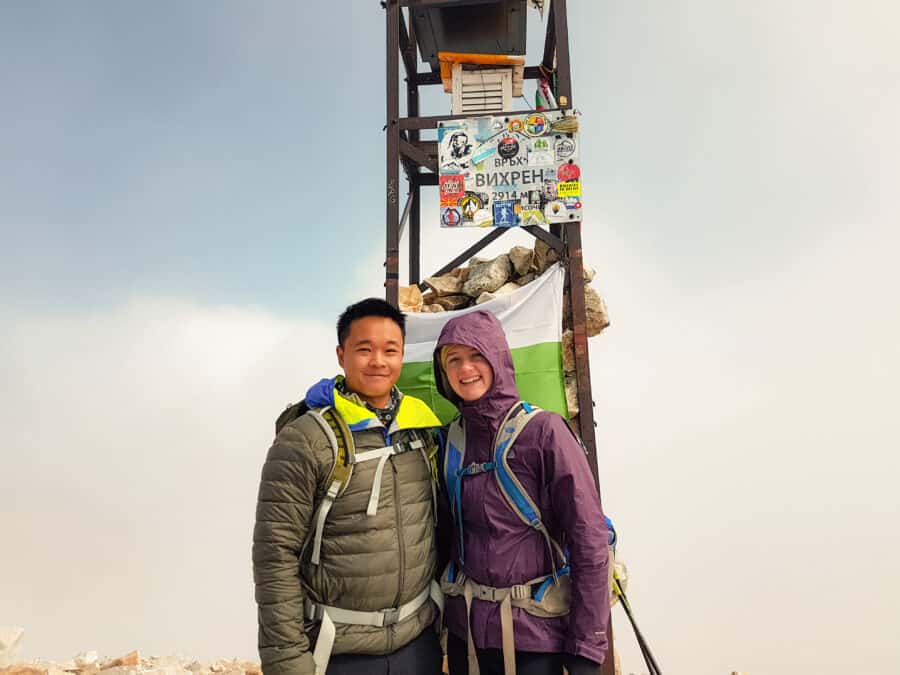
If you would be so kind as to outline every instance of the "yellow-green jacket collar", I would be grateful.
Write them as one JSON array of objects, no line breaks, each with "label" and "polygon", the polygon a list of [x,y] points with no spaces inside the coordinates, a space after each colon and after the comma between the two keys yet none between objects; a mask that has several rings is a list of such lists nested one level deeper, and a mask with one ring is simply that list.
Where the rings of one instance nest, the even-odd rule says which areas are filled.
[{"label": "yellow-green jacket collar", "polygon": [[[347,423],[352,432],[373,427],[384,427],[377,417],[355,393],[345,397],[337,390],[336,384],[344,378],[340,375],[334,378],[321,380],[308,390],[306,396],[306,403],[310,408],[329,406],[333,407]],[[429,428],[442,426],[440,421],[423,401],[399,392],[399,402],[395,418],[388,431],[392,433],[402,429]]]}]

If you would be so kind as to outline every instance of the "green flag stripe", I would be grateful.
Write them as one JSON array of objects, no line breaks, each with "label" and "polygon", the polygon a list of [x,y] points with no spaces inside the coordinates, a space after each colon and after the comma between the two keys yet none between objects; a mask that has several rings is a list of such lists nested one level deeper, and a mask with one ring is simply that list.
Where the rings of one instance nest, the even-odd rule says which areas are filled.
[{"label": "green flag stripe", "polygon": [[[547,410],[553,411],[567,417],[567,412],[561,356],[561,344],[557,342],[546,342],[511,350],[516,374],[516,381],[522,399]],[[405,362],[398,385],[401,391],[421,399],[429,405],[444,424],[456,417],[457,409],[439,394],[435,388],[432,362]]]}]

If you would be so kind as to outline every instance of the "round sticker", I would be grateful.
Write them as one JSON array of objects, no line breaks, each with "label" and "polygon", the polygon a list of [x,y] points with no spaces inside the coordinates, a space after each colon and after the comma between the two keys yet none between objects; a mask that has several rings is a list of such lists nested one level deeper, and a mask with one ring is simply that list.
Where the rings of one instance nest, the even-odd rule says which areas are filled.
[{"label": "round sticker", "polygon": [[576,147],[575,141],[566,137],[564,137],[557,140],[555,144],[555,149],[557,160],[565,160],[569,158],[574,154]]},{"label": "round sticker", "polygon": [[517,140],[509,135],[500,140],[497,151],[500,156],[504,159],[510,159],[516,156],[519,151],[519,144]]},{"label": "round sticker", "polygon": [[535,113],[528,116],[525,121],[525,125],[524,129],[525,133],[531,136],[539,136],[545,133],[549,128],[546,118],[543,115]]},{"label": "round sticker", "polygon": [[559,167],[557,172],[559,181],[562,182],[574,181],[580,179],[580,169],[577,164],[571,163],[572,164],[566,163]]},{"label": "round sticker", "polygon": [[522,120],[517,118],[513,118],[508,124],[508,128],[510,132],[522,132],[524,128],[524,124]]},{"label": "round sticker", "polygon": [[558,200],[554,200],[554,201],[547,203],[544,209],[544,215],[548,220],[559,217],[560,218],[565,217],[566,209],[566,205],[562,202]]}]

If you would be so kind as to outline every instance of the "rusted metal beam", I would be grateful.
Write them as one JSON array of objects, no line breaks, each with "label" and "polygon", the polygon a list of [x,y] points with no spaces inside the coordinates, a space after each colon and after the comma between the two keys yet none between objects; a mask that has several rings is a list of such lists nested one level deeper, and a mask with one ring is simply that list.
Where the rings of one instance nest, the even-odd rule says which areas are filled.
[{"label": "rusted metal beam", "polygon": [[398,306],[399,262],[399,178],[400,154],[399,99],[399,71],[400,9],[399,0],[386,0],[385,9],[386,31],[386,80],[387,84],[386,101],[386,238],[385,271],[385,299],[394,306]]},{"label": "rusted metal beam", "polygon": [[412,160],[418,164],[427,168],[433,172],[437,172],[438,168],[436,159],[428,155],[415,145],[400,138],[399,145],[399,149],[402,155]]},{"label": "rusted metal beam", "polygon": [[575,359],[579,414],[579,434],[587,452],[588,460],[596,483],[598,480],[598,472],[592,395],[591,390],[590,367],[588,355],[588,345],[583,274],[583,262],[580,223],[565,223],[566,263],[574,338]]},{"label": "rusted metal beam", "polygon": [[559,254],[563,256],[565,252],[565,245],[561,239],[553,234],[536,225],[529,226],[522,226],[522,229],[531,233],[534,237],[543,241],[547,244]]},{"label": "rusted metal beam", "polygon": [[498,0],[401,0],[401,6],[410,7],[440,7],[458,5],[456,6],[475,5],[494,4]]},{"label": "rusted metal beam", "polygon": [[550,5],[545,36],[543,58],[541,64],[546,71],[551,72],[554,67],[554,59],[556,48],[555,15],[555,9],[556,1],[552,0]]},{"label": "rusted metal beam", "polygon": [[573,105],[571,86],[571,73],[567,17],[566,0],[552,0],[551,5],[551,11],[554,15],[553,23],[555,36],[557,92],[556,90],[557,105],[564,109],[571,109]]},{"label": "rusted metal beam", "polygon": [[414,27],[411,22],[408,32],[405,18],[401,10],[400,20],[399,46],[407,77],[408,80],[415,80],[417,72],[417,62],[415,50],[416,46],[415,42]]},{"label": "rusted metal beam", "polygon": [[[447,264],[430,276],[439,276],[457,267],[504,234],[509,228],[494,228],[490,233],[468,248]],[[418,283],[419,288],[424,290],[425,286],[423,283]]]},{"label": "rusted metal beam", "polygon": [[[439,122],[450,121],[465,119],[471,119],[472,115],[444,115],[440,116],[407,117],[401,118],[399,122],[400,128],[404,130],[437,128]],[[520,114],[515,111],[509,111],[502,113],[494,113],[494,116],[499,117],[505,115],[511,115]],[[544,113],[561,112],[560,108],[542,111],[540,112]],[[529,111],[519,111],[523,113]]]},{"label": "rusted metal beam", "polygon": [[437,173],[421,172],[415,175],[415,183],[421,186],[435,186],[439,185],[439,176]]}]

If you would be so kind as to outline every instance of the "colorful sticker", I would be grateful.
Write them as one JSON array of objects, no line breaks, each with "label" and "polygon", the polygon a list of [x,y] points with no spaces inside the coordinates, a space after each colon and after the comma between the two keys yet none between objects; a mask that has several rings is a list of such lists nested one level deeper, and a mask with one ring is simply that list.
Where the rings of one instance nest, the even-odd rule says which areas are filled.
[{"label": "colorful sticker", "polygon": [[512,227],[518,224],[517,210],[520,205],[519,202],[510,200],[502,200],[493,202],[493,222],[496,227]]},{"label": "colorful sticker", "polygon": [[576,181],[559,182],[558,185],[557,193],[559,197],[579,197],[581,194],[581,185],[580,181],[574,180]]},{"label": "colorful sticker", "polygon": [[524,123],[522,119],[518,118],[514,118],[508,122],[508,130],[513,133],[521,133],[524,129]]},{"label": "colorful sticker", "polygon": [[479,145],[478,147],[474,149],[471,159],[471,163],[476,165],[480,164],[485,160],[494,154],[497,150],[496,146],[490,142],[486,142]]},{"label": "colorful sticker", "polygon": [[519,143],[513,136],[504,136],[499,142],[497,146],[497,152],[500,157],[507,160],[517,156],[519,152]]},{"label": "colorful sticker", "polygon": [[476,226],[485,227],[493,225],[493,216],[490,210],[483,208],[476,211],[473,217],[473,221]]},{"label": "colorful sticker", "polygon": [[555,199],[554,201],[547,203],[544,209],[544,215],[548,222],[555,222],[567,219],[567,207],[565,203]]},{"label": "colorful sticker", "polygon": [[545,137],[540,137],[533,140],[531,150],[529,154],[528,161],[529,165],[551,165],[555,162],[553,150],[551,146],[551,140]]},{"label": "colorful sticker", "polygon": [[483,208],[483,202],[478,194],[471,192],[466,192],[464,196],[458,202],[460,207],[463,219],[467,221],[474,221],[474,216],[477,211]]},{"label": "colorful sticker", "polygon": [[568,182],[580,180],[580,169],[577,164],[571,163],[571,159],[569,163],[560,165],[557,171],[559,182]]},{"label": "colorful sticker", "polygon": [[542,135],[548,131],[549,127],[547,120],[542,114],[534,113],[526,117],[524,125],[524,130],[527,135],[535,137]]},{"label": "colorful sticker", "polygon": [[443,175],[439,177],[440,202],[441,206],[454,206],[458,204],[460,198],[464,196],[465,192],[465,187],[464,176],[457,174],[451,175]]},{"label": "colorful sticker", "polygon": [[558,184],[556,180],[543,180],[541,195],[543,203],[555,200],[558,195]]},{"label": "colorful sticker", "polygon": [[452,206],[454,207],[441,207],[441,222],[444,227],[455,227],[460,225],[462,221],[462,218],[458,207]]},{"label": "colorful sticker", "polygon": [[566,137],[561,137],[555,141],[555,156],[558,161],[562,161],[567,160],[572,157],[576,150],[576,143],[573,139]]},{"label": "colorful sticker", "polygon": [[521,222],[523,226],[538,225],[545,223],[542,211],[536,208],[527,208],[522,210],[521,215]]}]

